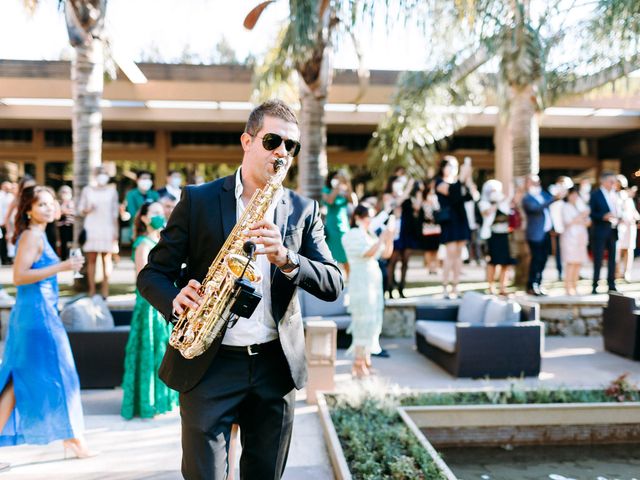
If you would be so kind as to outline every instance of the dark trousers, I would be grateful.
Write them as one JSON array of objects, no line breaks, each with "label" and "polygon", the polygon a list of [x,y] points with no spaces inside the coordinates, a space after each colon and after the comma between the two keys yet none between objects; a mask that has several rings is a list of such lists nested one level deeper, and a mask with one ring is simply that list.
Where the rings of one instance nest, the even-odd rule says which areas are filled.
[{"label": "dark trousers", "polygon": [[62,225],[58,227],[59,232],[60,244],[60,259],[65,260],[69,258],[69,254],[70,246],[73,240],[73,225]]},{"label": "dark trousers", "polygon": [[5,265],[12,263],[10,258],[8,256],[8,252],[7,245],[8,241],[7,236],[7,231],[5,226],[0,227],[2,234],[0,240],[0,262]]},{"label": "dark trousers", "polygon": [[542,281],[542,274],[546,265],[549,252],[549,234],[547,233],[542,241],[528,241],[531,256],[530,261],[528,280],[527,284],[527,288],[531,288],[535,285],[539,286]]},{"label": "dark trousers", "polygon": [[242,450],[240,462],[240,479],[279,479],[283,474],[288,454],[293,422],[295,402],[295,391],[289,368],[278,340],[274,340],[257,355],[249,356],[246,351],[229,351],[221,347],[210,367],[201,381],[194,389],[180,395],[180,408],[182,424],[182,474],[186,480],[224,480],[228,472],[227,459],[232,424],[237,423],[240,427]]},{"label": "dark trousers", "polygon": [[563,269],[562,254],[561,249],[560,234],[556,234],[550,238],[552,238],[553,244],[555,251],[555,257],[556,267],[558,274],[558,280],[562,280]]},{"label": "dark trousers", "polygon": [[593,258],[593,288],[596,289],[600,276],[600,274],[605,248],[608,253],[608,258],[607,281],[609,288],[615,288],[616,245],[617,237],[617,231],[611,228],[611,231],[606,233],[600,232],[594,232],[591,243]]}]

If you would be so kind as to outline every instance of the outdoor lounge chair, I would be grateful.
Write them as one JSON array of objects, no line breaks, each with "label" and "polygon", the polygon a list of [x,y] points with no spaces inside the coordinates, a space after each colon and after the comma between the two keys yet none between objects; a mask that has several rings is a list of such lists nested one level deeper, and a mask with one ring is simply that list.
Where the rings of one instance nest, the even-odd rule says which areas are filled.
[{"label": "outdoor lounge chair", "polygon": [[465,294],[460,305],[454,303],[437,306],[416,306],[416,342],[417,350],[456,377],[481,377],[498,378],[526,376],[537,376],[540,371],[541,358],[544,336],[544,325],[539,320],[539,306],[535,304],[506,302],[474,292]]}]

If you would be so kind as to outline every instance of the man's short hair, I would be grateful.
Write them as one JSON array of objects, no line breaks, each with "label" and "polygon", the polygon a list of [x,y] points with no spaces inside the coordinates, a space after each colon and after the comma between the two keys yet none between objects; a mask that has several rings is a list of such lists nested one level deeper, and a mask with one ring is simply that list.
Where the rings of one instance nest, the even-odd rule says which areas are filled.
[{"label": "man's short hair", "polygon": [[254,108],[250,114],[245,127],[245,132],[251,135],[257,134],[262,128],[265,116],[269,116],[281,119],[287,122],[298,125],[298,121],[294,112],[286,103],[278,99],[272,99],[274,100],[269,100]]},{"label": "man's short hair", "polygon": [[609,177],[615,177],[616,175],[616,173],[610,170],[603,170],[600,174],[600,180],[604,180]]}]

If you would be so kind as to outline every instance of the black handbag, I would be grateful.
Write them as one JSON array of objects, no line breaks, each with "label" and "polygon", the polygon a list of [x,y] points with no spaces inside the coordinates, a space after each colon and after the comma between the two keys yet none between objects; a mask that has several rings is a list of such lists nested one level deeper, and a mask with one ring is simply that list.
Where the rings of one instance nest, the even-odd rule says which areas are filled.
[{"label": "black handbag", "polygon": [[447,223],[447,222],[451,221],[451,208],[447,206],[446,207],[442,207],[438,210],[434,211],[434,218],[436,223],[439,224]]}]

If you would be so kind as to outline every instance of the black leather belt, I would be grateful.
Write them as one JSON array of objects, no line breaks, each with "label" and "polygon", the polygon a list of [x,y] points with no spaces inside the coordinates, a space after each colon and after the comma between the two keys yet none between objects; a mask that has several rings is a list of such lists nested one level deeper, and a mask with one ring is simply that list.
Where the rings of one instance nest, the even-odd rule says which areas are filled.
[{"label": "black leather belt", "polygon": [[220,345],[220,350],[227,352],[231,352],[238,353],[246,355],[251,356],[257,355],[261,353],[267,353],[273,351],[279,347],[279,342],[277,339],[266,343],[249,345],[245,346],[240,346]]}]

